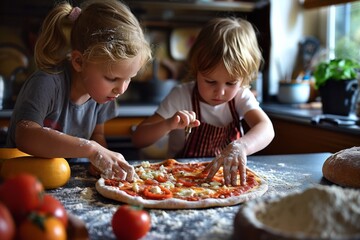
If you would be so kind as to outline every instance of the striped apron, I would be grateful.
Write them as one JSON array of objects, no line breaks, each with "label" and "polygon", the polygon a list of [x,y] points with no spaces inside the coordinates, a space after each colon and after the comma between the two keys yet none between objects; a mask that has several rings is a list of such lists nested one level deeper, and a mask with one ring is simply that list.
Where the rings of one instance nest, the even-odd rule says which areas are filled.
[{"label": "striped apron", "polygon": [[220,127],[215,126],[201,121],[200,101],[198,91],[196,85],[193,90],[192,99],[192,106],[197,117],[201,123],[199,127],[193,128],[185,144],[184,149],[182,153],[182,157],[188,158],[193,157],[214,157],[220,154],[223,149],[231,142],[241,137],[241,133],[240,120],[237,112],[235,108],[235,103],[234,99],[228,102],[229,107],[233,118],[232,122],[226,126]]}]

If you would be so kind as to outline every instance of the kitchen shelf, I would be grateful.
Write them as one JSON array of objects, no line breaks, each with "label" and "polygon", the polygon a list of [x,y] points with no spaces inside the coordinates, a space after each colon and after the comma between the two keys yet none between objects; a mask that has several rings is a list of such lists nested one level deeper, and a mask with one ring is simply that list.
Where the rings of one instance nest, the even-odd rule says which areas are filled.
[{"label": "kitchen shelf", "polygon": [[159,1],[137,0],[132,1],[128,1],[129,6],[132,8],[136,8],[153,9],[151,10],[157,9],[170,10],[168,9],[177,10],[189,10],[194,11],[192,10],[209,11],[224,11],[247,12],[251,12],[256,9],[268,3],[270,1],[208,1]]}]

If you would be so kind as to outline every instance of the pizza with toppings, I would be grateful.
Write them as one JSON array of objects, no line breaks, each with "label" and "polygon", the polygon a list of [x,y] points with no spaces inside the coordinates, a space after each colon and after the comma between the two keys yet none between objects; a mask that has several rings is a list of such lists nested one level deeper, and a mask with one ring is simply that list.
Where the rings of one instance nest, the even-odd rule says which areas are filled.
[{"label": "pizza with toppings", "polygon": [[263,195],[268,190],[268,184],[253,171],[247,168],[247,177],[246,183],[243,187],[238,179],[238,186],[228,186],[224,184],[223,173],[222,166],[210,182],[204,182],[207,174],[202,172],[209,162],[179,162],[174,159],[169,159],[161,162],[152,163],[145,161],[139,165],[135,166],[135,170],[139,177],[133,182],[128,182],[124,180],[110,179],[100,178],[96,184],[96,190],[105,197],[125,203],[133,205],[140,205],[147,208],[174,209],[205,208],[219,206],[229,206],[238,204]]}]

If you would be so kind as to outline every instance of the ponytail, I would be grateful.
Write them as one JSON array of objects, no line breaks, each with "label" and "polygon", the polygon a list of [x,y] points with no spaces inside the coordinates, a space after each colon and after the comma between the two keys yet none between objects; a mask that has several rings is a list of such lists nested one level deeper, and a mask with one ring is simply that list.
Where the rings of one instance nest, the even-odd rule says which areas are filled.
[{"label": "ponytail", "polygon": [[48,15],[45,19],[42,26],[41,32],[36,43],[35,48],[35,62],[38,68],[44,71],[53,72],[55,67],[56,67],[60,64],[67,58],[67,54],[69,53],[71,48],[70,43],[70,37],[72,22],[71,18],[69,16],[70,13],[72,13],[73,7],[68,3],[63,3],[56,6]]},{"label": "ponytail", "polygon": [[81,9],[77,7],[73,8],[70,4],[66,2],[58,5],[51,11],[44,21],[41,32],[35,47],[35,61],[39,69],[51,73],[56,73],[56,67],[63,64],[72,50],[80,51],[83,55],[85,60],[91,62],[98,62],[117,61],[134,57],[140,54],[143,65],[151,59],[151,49],[149,44],[146,40],[142,29],[137,19],[126,5],[117,0],[87,0],[82,5]]}]

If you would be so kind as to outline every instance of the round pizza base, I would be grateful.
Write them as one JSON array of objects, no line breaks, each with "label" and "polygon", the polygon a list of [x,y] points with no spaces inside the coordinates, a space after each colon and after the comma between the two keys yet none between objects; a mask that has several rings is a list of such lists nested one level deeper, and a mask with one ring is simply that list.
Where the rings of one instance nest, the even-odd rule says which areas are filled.
[{"label": "round pizza base", "polygon": [[[356,211],[356,207],[360,202],[358,198],[358,192],[354,189],[345,189],[334,185],[332,186],[314,186],[300,192],[296,192],[286,195],[274,195],[264,198],[260,198],[243,204],[240,208],[234,219],[234,228],[233,239],[256,239],[279,240],[316,240],[320,239],[327,240],[333,239],[352,240],[360,239],[359,226],[357,223],[360,217]],[[333,234],[320,236],[322,231],[327,231],[324,227],[340,230],[340,227],[345,234],[340,237],[338,231],[336,239]],[[311,225],[310,231],[317,229],[316,233],[309,233],[306,227],[301,225],[300,223]],[[346,204],[349,206],[345,208],[333,207],[340,202],[344,205]],[[286,229],[286,226],[295,226],[303,231]],[[327,214],[318,212],[321,207]],[[340,215],[348,216],[348,218],[339,218]],[[318,220],[314,220],[312,214],[316,215]],[[334,228],[334,224],[339,227]],[[352,221],[351,223],[346,221]]]},{"label": "round pizza base", "polygon": [[198,201],[188,201],[180,199],[173,198],[161,200],[157,200],[145,199],[141,197],[137,196],[133,196],[129,195],[115,187],[105,185],[105,180],[101,177],[96,183],[96,190],[103,196],[107,198],[132,205],[142,206],[146,208],[159,209],[195,209],[213,207],[219,207],[236,205],[259,197],[263,195],[268,189],[268,184],[264,180],[260,178],[260,185],[253,189],[245,193],[240,195],[222,199],[215,199],[211,198],[205,199]]},{"label": "round pizza base", "polygon": [[360,147],[353,147],[351,148],[345,149],[333,154],[324,162],[322,170],[324,177],[328,180],[338,185],[346,187],[360,188]]}]

